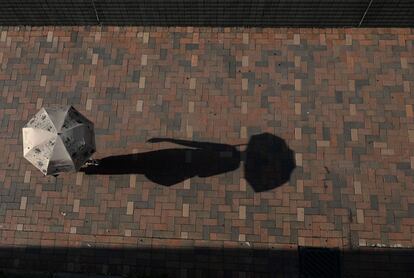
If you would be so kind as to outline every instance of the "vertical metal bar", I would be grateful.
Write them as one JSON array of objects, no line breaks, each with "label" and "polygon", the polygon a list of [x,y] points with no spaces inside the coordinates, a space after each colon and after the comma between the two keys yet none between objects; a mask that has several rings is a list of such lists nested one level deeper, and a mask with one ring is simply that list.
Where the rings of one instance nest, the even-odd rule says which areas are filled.
[{"label": "vertical metal bar", "polygon": [[100,18],[99,20],[98,12],[97,12],[94,0],[91,0],[92,5],[94,10],[96,19],[99,25],[101,25]]},{"label": "vertical metal bar", "polygon": [[371,0],[368,5],[358,25],[359,28],[362,24],[368,11],[372,4],[373,0]]}]

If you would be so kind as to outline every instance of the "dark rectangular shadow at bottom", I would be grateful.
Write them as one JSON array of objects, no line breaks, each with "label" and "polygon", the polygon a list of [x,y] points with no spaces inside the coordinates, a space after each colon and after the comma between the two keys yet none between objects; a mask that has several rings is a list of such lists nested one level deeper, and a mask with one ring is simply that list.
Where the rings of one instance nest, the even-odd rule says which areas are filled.
[{"label": "dark rectangular shadow at bottom", "polygon": [[[134,277],[248,277],[316,277],[316,272],[304,272],[299,270],[299,254],[298,250],[239,248],[230,249],[220,248],[200,248],[196,247],[186,248],[134,248],[124,249],[87,247],[83,248],[38,248],[34,247],[20,248],[0,248],[0,269],[8,271],[17,270],[29,272],[36,271],[51,273],[69,273],[98,274],[111,276]],[[364,248],[356,250],[339,252],[334,256],[338,256],[340,273],[332,277],[414,277],[414,249]],[[316,267],[322,262],[313,256],[312,265]],[[327,262],[325,254],[322,258]],[[335,262],[335,257],[331,262]]]}]

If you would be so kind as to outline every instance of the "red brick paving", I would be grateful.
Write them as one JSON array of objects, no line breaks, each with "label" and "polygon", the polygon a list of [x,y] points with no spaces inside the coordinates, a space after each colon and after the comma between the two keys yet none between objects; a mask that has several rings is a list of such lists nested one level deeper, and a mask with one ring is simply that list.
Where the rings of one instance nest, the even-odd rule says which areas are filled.
[{"label": "red brick paving", "polygon": [[[413,112],[414,62],[413,49],[414,33],[412,29],[256,29],[73,27],[0,27],[0,153],[0,244],[4,247],[29,246],[78,247],[137,247],[144,241],[146,246],[205,246],[234,247],[246,245],[258,248],[294,248],[298,245],[305,246],[337,247],[345,249],[374,245],[412,247],[414,243],[414,123]],[[97,158],[167,148],[173,145],[145,143],[152,136],[235,144],[246,143],[252,134],[268,132],[283,138],[295,152],[297,166],[289,183],[270,191],[255,194],[244,178],[242,169],[217,176],[193,179],[170,187],[155,184],[138,175],[110,176],[85,176],[81,174],[64,174],[57,178],[46,178],[22,157],[21,128],[40,107],[57,104],[71,104],[96,124]]]}]

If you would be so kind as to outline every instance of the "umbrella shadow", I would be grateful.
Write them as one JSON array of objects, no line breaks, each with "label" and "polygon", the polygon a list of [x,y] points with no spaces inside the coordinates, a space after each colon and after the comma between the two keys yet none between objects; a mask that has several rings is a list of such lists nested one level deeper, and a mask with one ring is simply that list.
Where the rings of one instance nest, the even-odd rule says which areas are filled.
[{"label": "umbrella shadow", "polygon": [[294,153],[288,146],[284,140],[277,136],[267,133],[251,136],[245,151],[238,151],[239,145],[233,145],[205,142],[190,141],[168,138],[153,138],[147,141],[148,143],[169,142],[183,146],[188,148],[173,148],[126,155],[109,156],[96,161],[98,165],[87,165],[79,170],[88,175],[106,175],[139,174],[145,175],[151,181],[164,186],[170,186],[196,176],[201,177],[208,177],[236,170],[240,167],[241,161],[244,161],[244,172],[246,180],[252,187],[255,192],[261,192],[273,189],[287,182],[295,167]]}]

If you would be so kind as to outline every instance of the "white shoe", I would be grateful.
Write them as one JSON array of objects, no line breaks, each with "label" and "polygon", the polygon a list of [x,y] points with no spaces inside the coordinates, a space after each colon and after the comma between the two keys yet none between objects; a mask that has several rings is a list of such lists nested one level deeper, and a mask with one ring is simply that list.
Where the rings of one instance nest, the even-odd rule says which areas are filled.
[{"label": "white shoe", "polygon": [[98,160],[92,159],[94,160],[89,160],[85,162],[84,166],[98,166],[99,164]]}]

